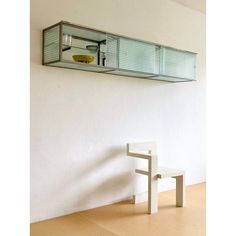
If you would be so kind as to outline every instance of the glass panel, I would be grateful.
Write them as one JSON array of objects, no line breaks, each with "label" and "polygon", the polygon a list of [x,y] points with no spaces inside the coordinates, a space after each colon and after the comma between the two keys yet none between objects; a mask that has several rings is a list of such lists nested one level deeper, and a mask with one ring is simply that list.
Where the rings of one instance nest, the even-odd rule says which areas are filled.
[{"label": "glass panel", "polygon": [[143,78],[153,76],[153,74],[143,73],[133,71],[119,70],[116,70],[112,71],[105,72],[107,73],[117,75],[129,76],[134,77],[138,77]]},{"label": "glass panel", "polygon": [[[71,42],[71,44],[66,43],[66,41],[64,41],[65,36],[64,34],[63,39],[62,54],[62,58],[63,60],[67,60],[73,62],[77,61],[78,62],[88,63],[94,65],[98,65],[98,44],[96,43],[83,40],[79,40],[72,37]],[[87,49],[87,47],[92,48],[94,47],[94,49],[92,50]],[[77,60],[76,58],[77,56]]]},{"label": "glass panel", "polygon": [[92,65],[98,65],[112,67],[117,67],[117,55],[118,41],[116,37],[102,33],[66,25],[63,25],[63,37],[62,56],[63,60],[74,62],[86,63]]},{"label": "glass panel", "polygon": [[[108,34],[94,30],[81,27],[74,26],[67,23],[62,23],[62,32],[59,31],[61,26],[57,25],[44,31],[44,42],[43,55],[44,63],[51,63],[50,65],[60,67],[99,72],[105,72],[111,74],[153,79],[174,82],[178,82],[195,80],[195,74],[196,54],[153,44]],[[62,58],[59,58],[59,52],[60,46],[62,47]],[[62,44],[59,46],[61,32],[62,33]],[[53,63],[58,60],[61,59],[61,62]]]},{"label": "glass panel", "polygon": [[44,51],[43,49],[44,57],[44,63],[47,63],[53,61],[59,60],[59,25],[44,31]]},{"label": "glass panel", "polygon": [[62,54],[62,59],[65,60],[73,62],[77,62],[94,65],[98,65],[99,63],[99,54],[98,56],[99,48],[99,43],[101,40],[105,40],[105,34],[102,34],[95,32],[67,25],[63,25]]},{"label": "glass panel", "polygon": [[63,33],[68,35],[72,35],[76,37],[82,38],[96,42],[99,42],[105,40],[106,36],[106,34],[101,32],[89,29],[88,29],[81,27],[78,28],[77,26],[69,25],[68,26],[65,22],[63,25]]},{"label": "glass panel", "polygon": [[158,74],[160,73],[160,49],[162,49],[158,46],[155,46],[155,72],[153,73]]},{"label": "glass panel", "polygon": [[118,66],[117,54],[118,48],[118,41],[117,37],[111,36],[112,35],[107,35],[106,41],[105,52],[105,65],[109,67],[117,68]]},{"label": "glass panel", "polygon": [[120,38],[119,43],[119,68],[124,69],[143,72],[156,73],[157,68],[156,65],[156,61],[157,57],[156,52],[156,46],[152,44],[142,42],[134,40],[124,38]]},{"label": "glass panel", "polygon": [[97,72],[105,72],[110,70],[111,69],[107,68],[101,66],[91,65],[80,63],[63,62],[54,62],[56,63],[52,63],[48,65],[52,66],[66,68],[81,70]]},{"label": "glass panel", "polygon": [[195,61],[196,55],[193,53],[182,51],[177,50],[175,49],[162,47],[161,50],[161,63],[160,74],[170,76],[184,78],[192,80],[195,80]]}]

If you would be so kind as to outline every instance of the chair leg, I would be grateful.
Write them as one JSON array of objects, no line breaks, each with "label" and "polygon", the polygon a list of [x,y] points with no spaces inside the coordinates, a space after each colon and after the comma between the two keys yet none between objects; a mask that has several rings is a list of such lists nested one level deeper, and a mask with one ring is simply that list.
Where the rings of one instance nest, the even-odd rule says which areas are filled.
[{"label": "chair leg", "polygon": [[157,213],[158,209],[158,180],[155,175],[156,175],[157,167],[157,156],[152,156],[150,160],[149,158],[149,167],[148,184],[148,213],[151,214]]},{"label": "chair leg", "polygon": [[174,177],[176,178],[176,206],[179,207],[184,207],[185,205],[185,177],[183,174],[182,176],[178,176]]},{"label": "chair leg", "polygon": [[153,214],[158,212],[158,179],[149,179],[148,190],[148,212],[149,214]]}]

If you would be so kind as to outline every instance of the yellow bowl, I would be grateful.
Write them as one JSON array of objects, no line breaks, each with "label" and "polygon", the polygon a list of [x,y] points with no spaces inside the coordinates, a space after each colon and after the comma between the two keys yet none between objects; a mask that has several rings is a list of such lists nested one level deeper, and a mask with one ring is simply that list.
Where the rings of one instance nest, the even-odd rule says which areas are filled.
[{"label": "yellow bowl", "polygon": [[89,55],[74,55],[72,56],[74,60],[74,61],[79,62],[86,63],[90,63],[95,60],[93,59],[96,57]]}]

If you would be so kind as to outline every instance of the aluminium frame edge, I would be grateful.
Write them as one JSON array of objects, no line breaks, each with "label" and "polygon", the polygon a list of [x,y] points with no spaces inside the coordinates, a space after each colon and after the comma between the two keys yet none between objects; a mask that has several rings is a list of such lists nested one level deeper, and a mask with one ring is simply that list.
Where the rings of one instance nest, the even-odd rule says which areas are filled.
[{"label": "aluminium frame edge", "polygon": [[42,41],[42,49],[41,54],[42,52],[41,58],[42,56],[41,60],[42,58],[42,65],[45,65],[44,60],[44,53],[45,47],[44,49],[45,35],[45,30],[43,30],[42,33],[42,38],[43,36]]},{"label": "aluminium frame edge", "polygon": [[[43,64],[46,66],[56,67],[65,69],[69,69],[85,71],[89,71],[89,72],[112,75],[122,76],[134,78],[145,79],[157,81],[160,81],[170,83],[174,83],[193,82],[197,80],[182,78],[180,77],[168,76],[160,74],[158,75],[153,75],[145,77],[133,76],[129,75],[125,75],[109,73],[109,72],[116,71],[117,71],[117,69],[110,67],[105,67],[108,69],[105,71],[93,71],[81,69],[65,67],[63,67],[55,65],[50,65],[58,62],[62,62],[72,64],[78,64],[78,63],[65,60],[59,61],[61,60],[56,60]],[[160,77],[171,78],[182,79],[182,81],[174,81],[162,79],[160,79]],[[121,71],[135,72],[140,73],[136,71],[131,71],[123,69]],[[95,67],[102,67],[100,66],[94,65],[90,65],[90,66]],[[146,74],[141,72],[140,74]]]},{"label": "aluminium frame edge", "polygon": [[59,24],[59,61],[63,60],[62,59],[62,47],[63,33],[63,26],[61,21]]}]

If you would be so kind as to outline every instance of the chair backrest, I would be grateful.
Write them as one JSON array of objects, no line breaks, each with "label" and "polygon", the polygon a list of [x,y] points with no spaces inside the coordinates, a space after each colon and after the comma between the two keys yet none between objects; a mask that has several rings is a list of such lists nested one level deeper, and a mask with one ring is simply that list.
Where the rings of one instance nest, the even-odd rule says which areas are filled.
[{"label": "chair backrest", "polygon": [[155,155],[157,154],[156,151],[156,143],[154,142],[144,142],[140,143],[127,143],[127,154],[128,156],[129,152],[136,153],[143,153]]}]

